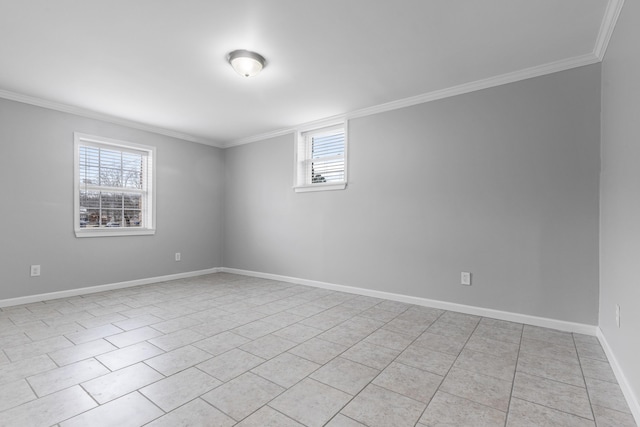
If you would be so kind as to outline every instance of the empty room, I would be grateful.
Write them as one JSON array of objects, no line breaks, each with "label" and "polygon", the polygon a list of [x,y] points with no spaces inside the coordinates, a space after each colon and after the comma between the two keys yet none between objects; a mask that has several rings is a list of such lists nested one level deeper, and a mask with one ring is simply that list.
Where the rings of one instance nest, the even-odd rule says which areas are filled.
[{"label": "empty room", "polygon": [[640,421],[640,282],[636,276],[640,249],[640,54],[640,3],[621,0],[550,0],[424,1],[340,0],[26,1],[0,0],[0,181],[2,185],[0,264],[0,427],[144,426],[413,427],[458,426],[637,426]]}]

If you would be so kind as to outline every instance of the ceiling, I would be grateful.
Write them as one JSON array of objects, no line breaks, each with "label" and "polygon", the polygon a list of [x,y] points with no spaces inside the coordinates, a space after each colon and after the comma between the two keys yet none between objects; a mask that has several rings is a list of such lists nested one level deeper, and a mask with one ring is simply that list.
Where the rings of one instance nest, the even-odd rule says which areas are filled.
[{"label": "ceiling", "polygon": [[[404,106],[600,61],[624,0],[267,0],[27,0],[0,0],[0,96],[115,122],[220,147],[230,146],[289,131],[296,126],[342,115],[351,117]],[[234,49],[255,50],[269,61],[263,72],[255,78],[244,78],[234,73],[225,56]]]}]

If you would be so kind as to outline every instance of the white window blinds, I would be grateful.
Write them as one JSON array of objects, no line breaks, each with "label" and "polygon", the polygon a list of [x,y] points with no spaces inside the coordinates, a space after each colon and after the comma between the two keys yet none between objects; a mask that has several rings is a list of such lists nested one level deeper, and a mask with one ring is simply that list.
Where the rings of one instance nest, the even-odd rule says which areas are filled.
[{"label": "white window blinds", "polygon": [[346,133],[343,125],[300,133],[299,137],[297,155],[297,178],[296,188],[313,187],[320,189],[344,189],[346,182]]},{"label": "white window blinds", "polygon": [[94,137],[76,135],[75,147],[76,151],[75,228],[77,234],[86,234],[91,231],[102,233],[119,231],[123,234],[132,234],[121,231],[147,230],[153,229],[152,188],[152,171],[153,149],[139,146],[116,144]]}]

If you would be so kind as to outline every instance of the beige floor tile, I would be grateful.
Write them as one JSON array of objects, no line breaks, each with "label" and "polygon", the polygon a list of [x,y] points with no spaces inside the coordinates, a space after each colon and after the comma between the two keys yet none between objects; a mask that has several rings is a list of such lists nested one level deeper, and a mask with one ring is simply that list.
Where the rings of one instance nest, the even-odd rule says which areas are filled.
[{"label": "beige floor tile", "polygon": [[326,424],[326,427],[368,427],[363,424],[356,421],[344,415],[339,413]]},{"label": "beige floor tile", "polygon": [[516,361],[485,353],[469,350],[465,348],[460,354],[454,364],[454,367],[494,377],[506,381],[512,382],[515,373],[516,365]]},{"label": "beige floor tile", "polygon": [[164,378],[165,377],[142,362],[137,364],[123,368],[117,371],[99,377],[81,384],[84,389],[99,403],[102,404],[132,392]]},{"label": "beige floor tile", "polygon": [[270,334],[245,344],[240,347],[243,350],[265,359],[270,359],[284,352],[297,345],[295,342]]},{"label": "beige floor tile", "polygon": [[31,358],[37,356],[65,348],[73,346],[72,342],[62,336],[57,336],[38,341],[4,349],[5,353],[8,357],[13,362]]},{"label": "beige floor tile", "polygon": [[419,426],[423,425],[428,427],[443,426],[472,427],[501,427],[505,425],[506,413],[493,408],[476,403],[469,400],[446,393],[438,391],[428,405],[419,422]]},{"label": "beige floor tile", "polygon": [[21,379],[16,381],[2,385],[0,388],[0,412],[17,406],[35,399],[37,398],[26,380]]},{"label": "beige floor tile", "polygon": [[141,389],[140,392],[154,403],[165,411],[170,411],[214,389],[219,386],[221,382],[201,371],[195,368],[191,368],[154,383]]},{"label": "beige floor tile", "polygon": [[[5,335],[0,335],[0,349],[8,348],[30,343],[33,341],[24,333],[20,332],[20,333]],[[1,325],[0,329],[2,329]]]},{"label": "beige floor tile", "polygon": [[0,365],[0,386],[23,379],[29,376],[35,375],[58,367],[47,355],[41,355],[32,358],[26,359],[16,362]]},{"label": "beige floor tile", "polygon": [[161,417],[146,425],[146,427],[183,427],[202,426],[229,427],[235,425],[235,421],[220,411],[201,399],[196,399],[188,403]]},{"label": "beige floor tile", "polygon": [[183,370],[198,364],[213,357],[212,355],[196,347],[188,345],[168,352],[146,360],[144,362],[159,372],[166,376],[172,375]]},{"label": "beige floor tile", "polygon": [[163,335],[163,333],[148,326],[145,326],[140,328],[125,332],[105,337],[105,339],[120,348],[126,347],[138,343]]},{"label": "beige floor tile", "polygon": [[374,379],[381,371],[340,357],[337,357],[326,364],[309,376],[311,378],[350,394],[355,395]]},{"label": "beige floor tile", "polygon": [[388,330],[410,336],[410,337],[414,339],[418,337],[425,332],[428,327],[433,323],[431,322],[412,320],[407,320],[396,318],[385,324],[382,328]]},{"label": "beige floor tile", "polygon": [[382,329],[379,329],[367,337],[364,341],[370,344],[378,345],[384,347],[399,351],[405,350],[414,339],[410,336]]},{"label": "beige floor tile", "polygon": [[569,427],[595,427],[595,423],[591,420],[579,417],[568,413],[555,410],[551,408],[526,401],[520,399],[514,398],[511,403],[508,416],[507,427],[514,427],[562,426]]},{"label": "beige floor tile", "polygon": [[477,373],[456,368],[452,368],[441,385],[440,390],[499,410],[506,412],[508,408],[512,385],[511,381],[506,381]]},{"label": "beige floor tile", "polygon": [[434,334],[442,335],[466,341],[471,335],[475,328],[475,326],[468,326],[455,324],[442,321],[438,319],[428,328],[426,332]]},{"label": "beige floor tile", "polygon": [[480,324],[475,330],[472,335],[481,338],[485,338],[494,340],[498,341],[511,342],[509,343],[519,344],[521,339],[522,334],[522,330],[517,330],[504,328],[497,326],[491,326],[484,324]]},{"label": "beige floor tile", "polygon": [[116,350],[118,349],[110,343],[103,339],[88,342],[59,350],[49,353],[49,355],[59,366],[63,366]]},{"label": "beige floor tile", "polygon": [[239,349],[234,349],[196,365],[196,367],[224,382],[226,382],[244,373],[265,362],[265,360],[252,354]]},{"label": "beige floor tile", "polygon": [[523,331],[523,338],[532,339],[569,347],[573,349],[575,345],[572,333],[552,329],[528,325],[525,325]]},{"label": "beige floor tile", "polygon": [[94,400],[79,386],[73,386],[73,387],[65,389],[36,400],[31,401],[4,412],[0,418],[0,427],[33,426],[51,426],[84,412],[97,406]]},{"label": "beige floor tile", "polygon": [[316,336],[323,331],[307,326],[299,324],[293,324],[273,332],[273,335],[283,338],[296,343],[302,343]]},{"label": "beige floor tile", "polygon": [[351,401],[341,412],[346,416],[362,423],[370,427],[387,427],[392,426],[397,427],[414,426],[425,408],[425,404],[414,400],[384,388],[371,384]]},{"label": "beige floor tile", "polygon": [[114,326],[110,324],[104,324],[106,325],[99,326],[92,328],[65,334],[66,337],[75,344],[80,344],[92,341],[122,333],[123,330]]},{"label": "beige floor tile", "polygon": [[536,376],[518,372],[516,375],[513,388],[513,396],[524,400],[542,405],[588,419],[594,419],[586,390],[582,387],[578,387]]},{"label": "beige floor tile", "polygon": [[446,375],[456,359],[456,357],[452,355],[429,350],[418,345],[412,344],[397,357],[396,361],[410,366],[442,376]]},{"label": "beige floor tile", "polygon": [[189,329],[183,329],[148,340],[152,344],[160,348],[165,351],[171,351],[204,339],[207,337]]},{"label": "beige floor tile", "polygon": [[575,347],[555,344],[550,342],[527,338],[523,338],[521,343],[520,352],[529,353],[537,356],[556,359],[570,363],[574,363],[578,361],[578,356]]},{"label": "beige floor tile", "polygon": [[307,378],[286,391],[268,404],[273,408],[306,426],[313,427],[318,427],[323,425],[330,419],[351,399],[351,395],[343,392],[314,380]]},{"label": "beige floor tile", "polygon": [[249,415],[283,392],[285,389],[269,381],[249,372],[248,372],[203,395],[202,398],[237,421],[241,420]]},{"label": "beige floor tile", "polygon": [[453,337],[440,334],[433,334],[428,330],[415,340],[413,344],[423,347],[430,350],[450,354],[457,357],[464,346],[467,340],[467,337],[459,338],[461,337]]},{"label": "beige floor tile", "polygon": [[621,412],[607,408],[601,407],[593,404],[593,409],[597,424],[598,427],[637,427],[632,414]]},{"label": "beige floor tile", "polygon": [[401,363],[393,362],[373,380],[373,384],[387,389],[425,404],[429,402],[442,382],[443,377],[438,375],[405,365]]},{"label": "beige floor tile", "polygon": [[256,374],[281,386],[287,388],[292,386],[318,369],[320,365],[289,353],[283,353],[251,370],[252,373]]},{"label": "beige floor tile", "polygon": [[115,322],[128,319],[126,317],[120,314],[115,312],[106,313],[99,316],[93,317],[86,319],[81,320],[77,322],[85,328],[92,329],[97,327],[106,325]]},{"label": "beige floor tile", "polygon": [[282,328],[296,323],[306,318],[292,313],[284,312],[280,313],[274,314],[261,319],[263,322],[270,323]]},{"label": "beige floor tile", "polygon": [[249,339],[231,332],[223,332],[218,334],[194,343],[193,345],[215,356],[242,345],[251,341]]},{"label": "beige floor tile", "polygon": [[438,318],[439,322],[440,321],[462,326],[469,328],[476,328],[482,317],[479,316],[451,311],[447,311]]},{"label": "beige floor tile", "polygon": [[303,425],[268,406],[264,406],[235,426],[239,427],[304,427]]},{"label": "beige floor tile", "polygon": [[252,340],[256,339],[269,334],[282,328],[279,327],[279,326],[259,320],[238,327],[232,330],[231,332]]},{"label": "beige floor tile", "polygon": [[625,398],[618,384],[612,383],[591,378],[586,378],[587,389],[592,403],[594,405],[623,412],[630,413],[630,411]]},{"label": "beige floor tile", "polygon": [[517,371],[542,377],[561,382],[585,388],[584,378],[578,362],[571,362],[539,356],[530,353],[522,352],[518,359]]},{"label": "beige floor tile", "polygon": [[520,323],[518,323],[502,320],[483,317],[480,322],[480,325],[484,325],[503,328],[517,331],[522,332],[524,325]]},{"label": "beige floor tile", "polygon": [[139,393],[135,392],[119,398],[61,423],[59,427],[110,427],[114,426],[123,427],[135,427],[140,426],[162,415],[162,411]]},{"label": "beige floor tile", "polygon": [[109,373],[109,370],[95,359],[89,359],[78,362],[45,372],[26,378],[38,396],[44,396],[69,387]]},{"label": "beige floor tile", "polygon": [[[123,425],[191,425],[292,426],[371,427],[376,425],[426,427],[443,423],[465,426],[504,425],[508,413],[507,425],[594,425],[594,415],[599,427],[635,425],[601,345],[595,337],[318,288],[226,273],[219,273],[0,309],[0,425]],[[126,415],[131,406],[140,406],[142,413]]]},{"label": "beige floor tile", "polygon": [[162,350],[143,340],[143,342],[95,357],[112,371],[116,371],[125,367],[151,358],[164,353]]},{"label": "beige floor tile", "polygon": [[316,338],[313,338],[288,350],[288,352],[299,356],[319,364],[324,364],[344,352],[349,347]]},{"label": "beige floor tile", "polygon": [[607,358],[604,351],[599,343],[595,343],[576,342],[576,346],[578,354],[581,359],[586,358],[594,359],[607,362]]},{"label": "beige floor tile", "polygon": [[372,307],[360,313],[360,316],[367,317],[382,321],[386,323],[397,317],[398,313],[396,312],[384,310],[378,307]]},{"label": "beige floor tile", "polygon": [[176,318],[162,322],[152,324],[152,327],[157,330],[166,334],[168,334],[191,327],[198,325],[202,323],[197,320],[192,318],[186,317],[180,317]]},{"label": "beige floor tile", "polygon": [[593,359],[586,358],[582,358],[580,361],[581,367],[585,377],[597,379],[603,381],[617,383],[617,380],[610,365],[608,361],[604,361]]},{"label": "beige floor tile", "polygon": [[399,350],[395,350],[365,342],[360,342],[341,354],[341,357],[360,363],[378,370],[382,370],[390,363],[401,353]]}]

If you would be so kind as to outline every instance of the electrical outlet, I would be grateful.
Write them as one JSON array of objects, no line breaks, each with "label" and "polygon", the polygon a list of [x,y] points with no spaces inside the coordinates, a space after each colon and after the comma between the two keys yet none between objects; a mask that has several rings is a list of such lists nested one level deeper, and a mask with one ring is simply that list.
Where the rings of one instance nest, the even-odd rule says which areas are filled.
[{"label": "electrical outlet", "polygon": [[464,285],[470,286],[471,284],[471,273],[469,272],[461,272],[461,284]]},{"label": "electrical outlet", "polygon": [[616,324],[619,329],[620,327],[620,306],[616,304],[615,308]]},{"label": "electrical outlet", "polygon": [[30,276],[34,277],[39,276],[40,276],[41,272],[41,266],[39,265],[31,265],[30,268]]},{"label": "electrical outlet", "polygon": [[176,252],[175,255],[175,261],[177,262],[181,261],[181,254],[180,252]]}]

